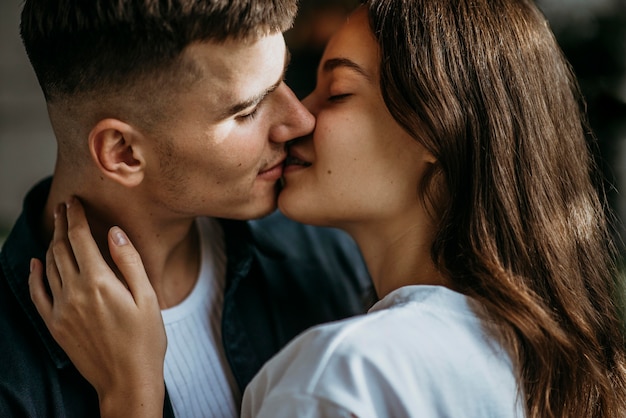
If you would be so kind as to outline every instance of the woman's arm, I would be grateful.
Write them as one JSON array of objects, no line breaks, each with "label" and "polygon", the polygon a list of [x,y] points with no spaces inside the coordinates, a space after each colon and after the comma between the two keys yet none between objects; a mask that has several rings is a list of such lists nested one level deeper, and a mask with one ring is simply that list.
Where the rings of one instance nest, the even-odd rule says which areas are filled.
[{"label": "woman's arm", "polygon": [[139,255],[122,230],[116,227],[111,228],[108,237],[111,256],[125,279],[126,285],[119,280],[104,260],[91,234],[82,206],[76,198],[67,205],[60,205],[55,212],[55,232],[46,257],[46,270],[50,293],[46,289],[41,261],[32,259],[29,281],[32,300],[54,338],[65,351],[81,374],[93,385],[98,392],[102,417],[162,417],[165,390],[163,374],[163,365],[166,348],[166,336],[156,295],[148,279]]}]

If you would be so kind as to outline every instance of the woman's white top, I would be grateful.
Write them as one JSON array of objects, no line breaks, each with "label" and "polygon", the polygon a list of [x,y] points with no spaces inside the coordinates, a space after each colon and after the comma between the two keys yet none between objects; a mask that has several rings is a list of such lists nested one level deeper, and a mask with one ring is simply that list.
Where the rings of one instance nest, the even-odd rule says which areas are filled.
[{"label": "woman's white top", "polygon": [[518,388],[510,359],[499,344],[485,332],[481,320],[471,308],[471,300],[463,295],[443,287],[422,285],[402,287],[390,293],[371,308],[368,314],[311,328],[299,336],[264,366],[245,391],[241,417],[293,418],[318,417],[386,417],[523,418],[523,408],[518,399]]}]

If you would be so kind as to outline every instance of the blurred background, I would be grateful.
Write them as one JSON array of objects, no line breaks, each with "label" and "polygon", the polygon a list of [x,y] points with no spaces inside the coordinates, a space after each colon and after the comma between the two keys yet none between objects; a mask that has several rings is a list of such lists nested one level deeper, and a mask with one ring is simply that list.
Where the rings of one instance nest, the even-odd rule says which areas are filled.
[{"label": "blurred background", "polygon": [[[626,162],[626,0],[537,0],[538,5],[544,11],[561,46],[575,70],[586,98],[591,125],[600,143],[600,160],[608,180],[610,202],[621,221],[626,220]],[[0,4],[0,137],[0,245],[20,211],[23,197],[34,183],[53,171],[56,147],[47,115],[44,100],[19,38],[19,16],[22,0],[3,0]],[[301,99],[314,88],[316,67],[327,39],[342,22],[348,12],[358,4],[358,0],[300,0],[300,11],[294,28],[286,34],[287,43],[292,52],[292,61],[287,74],[287,82]],[[617,231],[626,239],[626,230],[621,225]]]}]

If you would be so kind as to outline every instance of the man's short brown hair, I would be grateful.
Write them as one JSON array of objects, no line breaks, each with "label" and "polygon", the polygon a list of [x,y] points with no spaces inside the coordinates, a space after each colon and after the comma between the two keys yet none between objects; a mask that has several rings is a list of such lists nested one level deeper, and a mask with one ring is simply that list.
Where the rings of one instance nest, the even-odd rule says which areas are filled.
[{"label": "man's short brown hair", "polygon": [[162,73],[176,67],[179,56],[186,46],[197,41],[221,42],[227,39],[252,39],[265,34],[284,31],[291,26],[297,10],[297,0],[38,0],[26,0],[22,11],[20,32],[29,58],[48,102],[78,94],[86,94],[116,91],[131,85],[149,74]]}]

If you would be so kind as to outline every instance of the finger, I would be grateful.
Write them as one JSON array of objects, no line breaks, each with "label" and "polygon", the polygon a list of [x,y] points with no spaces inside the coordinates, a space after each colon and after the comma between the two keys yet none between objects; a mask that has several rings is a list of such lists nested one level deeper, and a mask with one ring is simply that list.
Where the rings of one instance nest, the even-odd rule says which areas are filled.
[{"label": "finger", "polygon": [[68,228],[66,216],[65,204],[60,204],[55,211],[54,230],[53,238],[46,258],[47,272],[51,286],[56,274],[60,282],[72,280],[77,276],[78,270],[77,264],[68,237]]},{"label": "finger", "polygon": [[121,228],[114,226],[109,231],[109,246],[111,255],[119,270],[123,276],[131,293],[137,304],[139,304],[147,298],[152,299],[156,299],[156,295],[147,275],[140,256],[126,235]]},{"label": "finger", "polygon": [[52,304],[53,302],[51,297],[46,290],[43,277],[43,266],[40,260],[32,259],[31,262],[31,269],[28,282],[31,299],[40,315],[47,325],[48,321],[52,314]]},{"label": "finger", "polygon": [[66,206],[68,238],[72,248],[78,268],[81,272],[91,269],[109,268],[108,267],[91,233],[89,225],[86,218],[83,206],[78,199],[73,197],[68,202]]},{"label": "finger", "polygon": [[58,270],[53,252],[53,243],[51,243],[46,254],[46,275],[47,279],[53,298],[59,298],[61,294],[62,290],[62,278]]}]

